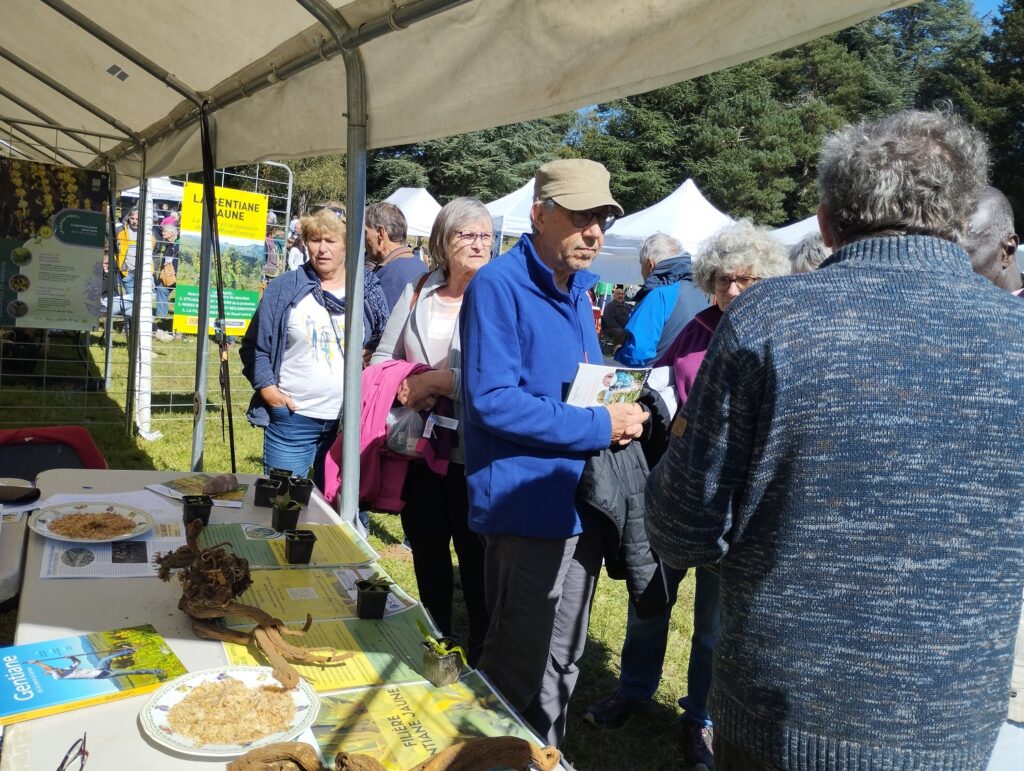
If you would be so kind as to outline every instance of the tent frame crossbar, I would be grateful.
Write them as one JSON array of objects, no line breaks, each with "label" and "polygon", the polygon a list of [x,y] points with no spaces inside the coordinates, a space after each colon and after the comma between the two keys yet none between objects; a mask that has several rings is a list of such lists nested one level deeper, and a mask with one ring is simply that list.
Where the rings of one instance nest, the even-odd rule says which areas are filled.
[{"label": "tent frame crossbar", "polygon": [[80,96],[6,48],[0,45],[0,56],[21,70],[67,99],[114,128],[133,140],[131,145],[125,149],[125,154],[135,152],[143,141],[143,137],[135,132],[128,126],[121,121]]},{"label": "tent frame crossbar", "polygon": [[[0,95],[27,112],[33,115],[41,121],[40,126],[50,129],[55,129],[62,132],[98,156],[102,156],[103,152],[99,147],[84,139],[80,130],[60,126],[50,116],[21,99],[0,85]],[[120,136],[109,136],[106,137],[119,142],[124,138]],[[21,120],[24,125],[32,125],[29,121]]]},{"label": "tent frame crossbar", "polygon": [[[346,51],[353,52],[361,46],[390,32],[403,29],[417,22],[464,4],[470,0],[417,0],[401,7],[395,7],[383,17],[363,24],[357,29],[351,29],[336,10],[320,0],[297,0],[301,5],[323,24],[323,18],[334,18],[344,26],[345,31],[339,35],[332,31],[331,39],[327,40],[315,51],[308,52],[281,64],[270,64],[265,72],[244,83],[239,83],[223,93],[204,95],[209,101],[209,114],[213,113],[311,67]],[[197,123],[199,119],[199,109],[195,108],[161,126],[157,124],[143,131],[143,135],[132,135],[137,142],[143,139],[151,146],[171,133]],[[133,151],[133,146],[129,143],[112,151],[111,157],[116,161]]]},{"label": "tent frame crossbar", "polygon": [[171,73],[77,10],[62,0],[40,0],[45,4],[72,23],[99,40],[138,67],[199,107],[202,103],[202,97],[190,89]]},{"label": "tent frame crossbar", "polygon": [[[17,139],[23,146],[38,150],[46,150],[53,154],[55,163],[58,157],[76,168],[85,169],[84,165],[80,162],[76,161],[60,150],[58,145],[49,143],[34,133],[25,128],[22,122],[6,118],[0,117],[0,122],[7,123],[8,135],[12,140]],[[14,130],[31,140],[27,142],[23,139],[18,139],[13,136]]]}]

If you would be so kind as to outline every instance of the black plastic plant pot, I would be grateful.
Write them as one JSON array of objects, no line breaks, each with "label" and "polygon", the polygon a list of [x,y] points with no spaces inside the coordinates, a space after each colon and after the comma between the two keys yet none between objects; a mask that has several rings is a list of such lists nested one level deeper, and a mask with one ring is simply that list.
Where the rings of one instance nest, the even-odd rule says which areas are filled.
[{"label": "black plastic plant pot", "polygon": [[293,474],[292,470],[279,468],[269,468],[266,475],[271,479],[283,482],[286,484]]},{"label": "black plastic plant pot", "polygon": [[357,616],[361,619],[383,619],[388,598],[390,594],[390,589],[381,590],[376,588],[371,589],[372,585],[365,581],[357,581]]},{"label": "black plastic plant pot", "polygon": [[[457,682],[462,673],[464,667],[461,655],[458,651],[443,655],[437,654],[427,643],[423,641],[424,650],[423,659],[424,677],[436,687],[446,686]],[[450,638],[438,638],[438,642],[450,647],[455,645],[456,641]]]},{"label": "black plastic plant pot", "polygon": [[314,486],[312,480],[304,477],[292,477],[289,481],[289,494],[291,499],[303,505],[308,505],[313,491]]},{"label": "black plastic plant pot", "polygon": [[311,530],[293,530],[284,531],[285,541],[285,554],[288,564],[309,564],[317,538]]},{"label": "black plastic plant pot", "polygon": [[278,480],[274,480],[269,478],[260,478],[255,482],[254,505],[261,507],[271,507],[273,504],[273,499],[283,492],[283,483]]},{"label": "black plastic plant pot", "polygon": [[182,498],[183,510],[183,521],[186,528],[194,519],[200,519],[205,527],[209,523],[212,508],[214,504],[212,497],[205,495],[187,495]]},{"label": "black plastic plant pot", "polygon": [[283,508],[274,503],[272,510],[272,525],[273,529],[279,532],[296,529],[301,510],[299,507],[289,508]]}]

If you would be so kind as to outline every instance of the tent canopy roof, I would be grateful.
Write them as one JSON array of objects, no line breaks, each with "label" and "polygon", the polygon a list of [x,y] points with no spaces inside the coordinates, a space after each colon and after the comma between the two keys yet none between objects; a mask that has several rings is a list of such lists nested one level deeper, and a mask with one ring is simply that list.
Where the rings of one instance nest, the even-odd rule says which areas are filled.
[{"label": "tent canopy roof", "polygon": [[[908,0],[632,0],[353,0],[334,8],[330,0],[219,0],[214,4],[167,0],[155,15],[151,4],[115,0],[6,0],[0,40],[0,134],[18,156],[55,159],[53,152],[38,145],[58,146],[57,162],[101,167],[109,155],[122,175],[139,176],[138,142],[146,141],[148,176],[177,173],[201,168],[197,104],[210,100],[216,121],[216,164],[221,166],[345,151],[346,78],[340,45],[360,50],[367,83],[368,143],[371,148],[399,145],[553,114],[670,84],[789,47],[901,5]],[[26,121],[67,129],[27,127]]]},{"label": "tent canopy roof", "polygon": [[606,234],[604,246],[592,269],[605,280],[616,283],[640,283],[642,279],[639,263],[639,248],[646,238],[660,232],[676,238],[691,255],[695,255],[701,242],[719,229],[734,222],[731,218],[717,209],[705,198],[692,179],[688,179],[667,197],[647,208],[616,221]]},{"label": "tent canopy roof", "polygon": [[795,222],[772,231],[771,235],[783,244],[789,246],[797,244],[805,237],[811,234],[820,234],[820,230],[816,213],[805,219]]},{"label": "tent canopy roof", "polygon": [[[166,177],[158,177],[148,179],[148,195],[151,199],[161,201],[175,201],[180,202],[183,198],[183,186],[174,182]],[[139,186],[123,191],[122,196],[126,198],[138,199],[139,195]]]},{"label": "tent canopy roof", "polygon": [[434,221],[441,209],[440,205],[426,189],[403,187],[397,190],[384,200],[395,205],[401,210],[407,221],[407,235],[413,237],[429,237]]},{"label": "tent canopy roof", "polygon": [[[534,193],[534,181],[531,177],[519,189],[485,205],[494,220],[501,218],[500,228],[506,236],[519,236],[531,230],[530,211],[532,206]],[[500,223],[495,222],[496,230]]]}]

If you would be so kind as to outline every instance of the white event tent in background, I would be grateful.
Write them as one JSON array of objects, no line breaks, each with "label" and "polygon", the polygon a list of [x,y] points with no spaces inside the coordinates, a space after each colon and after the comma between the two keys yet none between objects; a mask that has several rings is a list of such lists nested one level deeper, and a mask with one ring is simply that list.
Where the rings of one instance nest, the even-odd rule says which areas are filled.
[{"label": "white event tent in background", "polygon": [[[183,185],[174,182],[167,177],[156,177],[148,179],[148,195],[152,200],[165,201],[182,201],[183,195]],[[139,195],[139,188],[136,186],[123,192],[121,195],[126,198],[138,199]]]},{"label": "white event tent in background", "polygon": [[820,233],[817,217],[816,214],[805,219],[771,231],[771,235],[784,245],[789,246],[795,245],[808,235]]},{"label": "white event tent in background", "polygon": [[656,204],[616,221],[606,234],[604,246],[591,268],[605,282],[634,284],[643,282],[639,264],[639,248],[644,240],[655,233],[662,232],[676,238],[691,255],[695,254],[701,241],[733,221],[730,217],[717,209],[704,197],[692,179],[687,179],[677,190]]},{"label": "white event tent in background", "polygon": [[531,230],[530,211],[533,202],[534,190],[534,179],[530,178],[519,189],[485,205],[491,215],[494,229],[496,234],[500,233],[504,237],[518,237]]},{"label": "white event tent in background", "polygon": [[397,206],[405,216],[408,225],[407,236],[429,237],[435,219],[440,211],[441,206],[426,189],[403,187],[398,189],[384,200]]}]

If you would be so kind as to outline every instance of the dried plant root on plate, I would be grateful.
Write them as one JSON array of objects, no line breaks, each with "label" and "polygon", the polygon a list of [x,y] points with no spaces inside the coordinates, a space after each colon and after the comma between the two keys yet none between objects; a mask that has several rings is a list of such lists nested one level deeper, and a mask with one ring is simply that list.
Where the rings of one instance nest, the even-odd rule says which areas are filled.
[{"label": "dried plant root on plate", "polygon": [[183,699],[171,708],[167,717],[169,725],[175,732],[201,744],[244,744],[287,729],[291,726],[295,713],[295,705],[288,691],[281,688],[264,686],[251,689],[237,679],[226,677],[220,680],[202,683],[196,687]]}]

